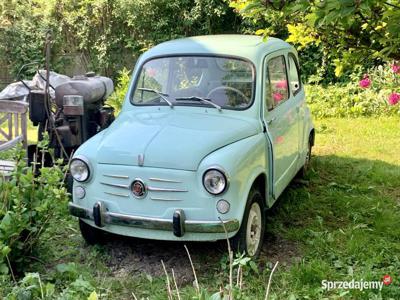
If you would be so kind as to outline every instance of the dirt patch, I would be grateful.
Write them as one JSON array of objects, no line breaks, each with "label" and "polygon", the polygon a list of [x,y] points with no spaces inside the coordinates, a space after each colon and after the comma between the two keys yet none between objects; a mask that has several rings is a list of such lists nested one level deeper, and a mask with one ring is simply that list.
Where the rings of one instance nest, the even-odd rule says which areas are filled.
[{"label": "dirt patch", "polygon": [[[149,275],[153,277],[164,276],[164,271],[160,260],[163,261],[167,270],[171,275],[171,269],[173,269],[179,284],[185,284],[193,282],[194,279],[192,270],[188,256],[184,247],[185,244],[180,242],[168,242],[129,238],[114,237],[105,245],[105,249],[110,258],[106,263],[116,277],[123,277],[135,275]],[[225,250],[222,246],[222,242],[212,243],[193,243],[185,243],[190,252],[191,257],[197,273],[199,275],[217,266]]]},{"label": "dirt patch", "polygon": [[[138,275],[149,275],[153,277],[163,276],[164,272],[162,267],[161,260],[163,261],[170,274],[173,268],[179,284],[185,284],[192,283],[194,279],[190,263],[183,243],[179,242],[170,242],[118,237],[111,237],[109,243],[106,244],[104,248],[110,259],[106,263],[115,277],[122,277]],[[217,242],[197,242],[185,243],[189,250],[198,276],[206,275],[207,273],[220,271],[221,266],[220,261],[227,252],[226,240]],[[269,266],[278,260],[281,265],[289,265],[299,260],[300,258],[297,244],[279,237],[269,236],[264,243],[262,252],[259,259],[260,267]]]},{"label": "dirt patch", "polygon": [[269,267],[279,261],[279,265],[284,266],[289,266],[301,260],[301,255],[298,243],[288,240],[284,239],[279,236],[267,235],[263,245],[263,248],[259,259],[261,264],[270,264]]}]

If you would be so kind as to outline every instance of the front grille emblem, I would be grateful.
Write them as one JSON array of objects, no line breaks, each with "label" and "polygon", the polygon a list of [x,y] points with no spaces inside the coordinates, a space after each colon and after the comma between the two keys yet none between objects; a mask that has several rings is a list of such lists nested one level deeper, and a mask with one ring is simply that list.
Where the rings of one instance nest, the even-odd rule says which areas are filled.
[{"label": "front grille emblem", "polygon": [[131,186],[131,190],[133,194],[136,198],[142,198],[146,196],[147,190],[146,186],[142,180],[140,179],[136,179],[132,182]]},{"label": "front grille emblem", "polygon": [[144,154],[139,154],[138,157],[138,164],[139,166],[143,166],[144,164]]}]

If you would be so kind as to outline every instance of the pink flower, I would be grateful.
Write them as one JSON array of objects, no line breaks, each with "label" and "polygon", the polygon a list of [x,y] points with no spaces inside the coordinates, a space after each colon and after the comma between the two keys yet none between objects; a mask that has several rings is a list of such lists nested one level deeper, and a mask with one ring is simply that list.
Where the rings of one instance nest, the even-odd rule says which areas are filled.
[{"label": "pink flower", "polygon": [[279,144],[283,143],[284,141],[284,137],[282,136],[278,136],[276,139],[276,143]]},{"label": "pink flower", "polygon": [[359,86],[362,88],[367,88],[371,85],[371,81],[368,76],[369,75],[365,74],[363,79],[359,81]]},{"label": "pink flower", "polygon": [[276,88],[279,89],[286,89],[287,87],[287,81],[285,80],[280,80],[282,81],[278,81],[275,85]]},{"label": "pink flower", "polygon": [[273,94],[273,98],[275,102],[276,103],[280,102],[284,97],[281,93],[277,92],[274,92]]},{"label": "pink flower", "polygon": [[391,68],[394,73],[399,74],[400,74],[400,65],[393,64]]},{"label": "pink flower", "polygon": [[155,76],[157,72],[157,70],[151,67],[150,66],[147,70],[146,68],[146,74],[150,77],[155,77]]},{"label": "pink flower", "polygon": [[396,105],[399,101],[400,103],[400,94],[395,92],[390,95],[389,94],[388,103],[391,105]]}]

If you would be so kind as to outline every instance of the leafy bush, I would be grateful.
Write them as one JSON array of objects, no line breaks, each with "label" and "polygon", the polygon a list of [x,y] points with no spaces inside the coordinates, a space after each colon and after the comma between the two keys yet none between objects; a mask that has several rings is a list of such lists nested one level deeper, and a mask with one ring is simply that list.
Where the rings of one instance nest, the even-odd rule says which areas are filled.
[{"label": "leafy bush", "polygon": [[51,219],[56,212],[58,207],[66,205],[67,193],[64,184],[64,170],[57,164],[53,167],[49,168],[45,167],[40,169],[40,175],[36,178],[34,168],[26,166],[25,153],[20,147],[15,152],[15,157],[17,165],[9,180],[0,180],[0,274],[6,274],[10,272],[13,277],[16,272],[20,274],[23,270],[23,265],[27,260],[27,256],[31,253],[39,238],[48,225]]},{"label": "leafy bush", "polygon": [[117,114],[120,112],[126,94],[128,90],[130,80],[130,76],[131,72],[128,69],[124,68],[119,73],[119,75],[117,79],[117,84],[116,84],[114,93],[107,99],[107,104],[111,105],[115,110]]},{"label": "leafy bush", "polygon": [[[39,273],[28,273],[16,284],[9,283],[4,295],[5,300],[36,299],[48,299],[71,300],[97,300],[98,298],[96,291],[92,284],[81,275],[77,275],[74,279],[68,278],[63,278],[63,281],[52,280],[50,281],[46,281],[42,279]],[[68,265],[76,269],[73,263]]]},{"label": "leafy bush", "polygon": [[393,71],[397,69],[386,65],[371,69],[369,73],[364,75],[364,77],[359,83],[358,80],[359,73],[352,76],[353,81],[345,85],[332,85],[324,87],[320,85],[310,85],[306,86],[307,101],[315,117],[350,117],[388,115],[400,115],[400,105],[390,100],[393,95],[397,95],[400,90],[400,73]]},{"label": "leafy bush", "polygon": [[14,76],[20,66],[33,60],[39,60],[43,62],[43,50],[45,33],[50,30],[53,38],[52,49],[52,68],[60,72],[66,71],[64,67],[69,63],[68,57],[81,57],[83,67],[113,77],[117,76],[117,71],[125,67],[131,67],[136,58],[146,49],[161,42],[179,37],[217,33],[239,32],[241,22],[225,1],[217,0],[173,0],[63,0],[58,1],[38,0],[12,1],[13,0],[0,1],[0,61],[10,66]]},{"label": "leafy bush", "polygon": [[258,25],[257,33],[266,36],[286,37],[276,30],[271,30],[270,19],[281,28],[288,26],[288,41],[302,49],[312,46],[319,48],[323,55],[319,61],[322,67],[327,66],[324,71],[325,75],[330,75],[333,66],[335,76],[339,79],[349,81],[349,76],[355,68],[362,67],[365,71],[369,66],[378,64],[391,59],[398,59],[400,52],[400,0],[350,1],[346,0],[328,1],[308,1],[304,0],[290,1],[283,1],[273,0],[269,1],[251,0],[230,0],[230,5],[244,18]]},{"label": "leafy bush", "polygon": [[357,84],[351,83],[344,86],[334,85],[325,87],[318,85],[310,85],[306,86],[306,98],[313,115],[318,118],[331,117],[354,117],[367,116],[390,115],[400,115],[400,106],[390,106],[387,102],[387,90],[373,91],[375,90],[360,90]]}]

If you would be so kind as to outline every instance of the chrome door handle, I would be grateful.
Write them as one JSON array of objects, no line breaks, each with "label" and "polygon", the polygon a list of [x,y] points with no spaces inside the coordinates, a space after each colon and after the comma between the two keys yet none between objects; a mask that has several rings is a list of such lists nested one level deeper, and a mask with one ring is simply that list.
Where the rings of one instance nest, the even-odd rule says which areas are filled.
[{"label": "chrome door handle", "polygon": [[276,118],[276,116],[267,121],[267,125],[270,125]]}]

